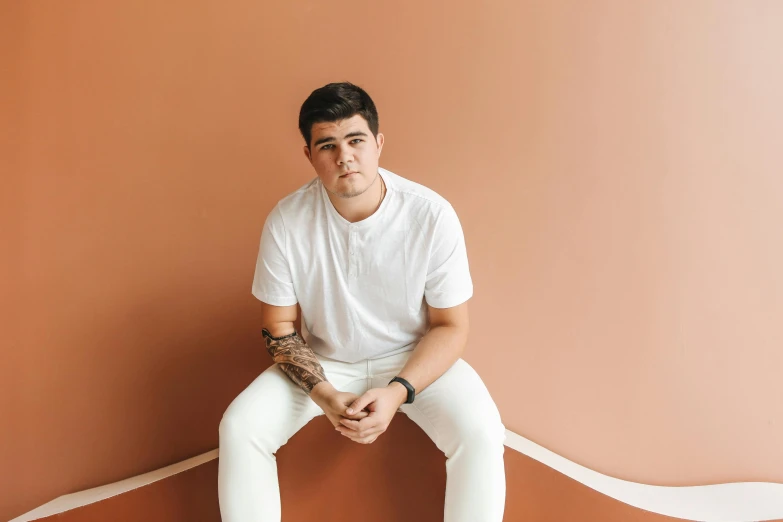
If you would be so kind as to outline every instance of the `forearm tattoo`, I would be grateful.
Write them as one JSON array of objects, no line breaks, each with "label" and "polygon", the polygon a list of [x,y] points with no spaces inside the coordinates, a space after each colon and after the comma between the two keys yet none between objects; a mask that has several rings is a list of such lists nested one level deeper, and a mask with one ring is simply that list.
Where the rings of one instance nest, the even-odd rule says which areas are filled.
[{"label": "forearm tattoo", "polygon": [[262,333],[265,339],[267,351],[287,376],[309,395],[314,387],[319,383],[327,380],[323,369],[311,348],[307,345],[305,341],[296,331],[291,334],[281,337],[273,337],[268,330],[263,329]]}]

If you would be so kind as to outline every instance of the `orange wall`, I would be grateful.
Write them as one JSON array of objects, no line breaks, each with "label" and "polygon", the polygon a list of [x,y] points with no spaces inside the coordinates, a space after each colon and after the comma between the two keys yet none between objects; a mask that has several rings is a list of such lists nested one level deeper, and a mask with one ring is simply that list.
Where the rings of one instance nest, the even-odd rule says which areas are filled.
[{"label": "orange wall", "polygon": [[387,136],[381,166],[430,186],[453,202],[464,224],[476,290],[471,309],[473,330],[466,357],[485,379],[509,428],[583,465],[624,479],[672,485],[748,480],[783,481],[783,387],[780,383],[783,337],[783,161],[777,149],[783,136],[783,33],[779,30],[783,4],[771,1],[526,1],[333,4],[324,2],[130,2],[1,2],[3,110],[2,202],[1,343],[0,519],[7,519],[59,495],[141,473],[216,447],[218,419],[230,401],[270,362],[263,352],[250,285],[262,222],[277,200],[315,175],[301,152],[296,117],[308,92],[330,81],[351,80],[367,89],[379,107],[382,132]]}]

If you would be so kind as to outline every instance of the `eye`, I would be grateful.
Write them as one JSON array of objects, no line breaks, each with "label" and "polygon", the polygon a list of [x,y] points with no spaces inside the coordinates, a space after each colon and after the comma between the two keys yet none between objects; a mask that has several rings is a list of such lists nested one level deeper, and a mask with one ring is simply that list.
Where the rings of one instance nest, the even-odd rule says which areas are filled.
[{"label": "eye", "polygon": [[[320,150],[329,150],[335,146],[331,144],[328,144],[321,147]],[[365,140],[358,138],[354,139],[350,141],[351,144],[355,144],[355,142],[362,142]]]}]

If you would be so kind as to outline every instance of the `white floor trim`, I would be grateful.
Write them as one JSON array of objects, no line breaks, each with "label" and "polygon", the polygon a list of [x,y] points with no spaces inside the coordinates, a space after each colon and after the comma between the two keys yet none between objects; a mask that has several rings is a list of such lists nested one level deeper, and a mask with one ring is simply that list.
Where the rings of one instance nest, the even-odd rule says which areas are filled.
[{"label": "white floor trim", "polygon": [[597,491],[629,505],[663,515],[690,520],[708,522],[756,522],[783,519],[783,484],[759,482],[743,482],[698,486],[673,487],[655,486],[617,479],[586,468],[548,450],[508,430],[505,445]]},{"label": "white floor trim", "polygon": [[[758,482],[732,483],[700,486],[674,487],[653,486],[621,480],[598,473],[566,459],[507,429],[505,445],[599,492],[629,505],[656,513],[687,520],[706,522],[758,522],[783,519],[783,484]],[[29,522],[101,501],[166,478],[218,458],[218,448],[203,454],[163,468],[114,483],[60,497],[10,521],[15,522]]]},{"label": "white floor trim", "polygon": [[218,458],[218,448],[201,455],[140,475],[102,486],[62,496],[12,520],[9,522],[24,522],[36,520],[95,503],[130,491],[150,484],[177,474]]}]

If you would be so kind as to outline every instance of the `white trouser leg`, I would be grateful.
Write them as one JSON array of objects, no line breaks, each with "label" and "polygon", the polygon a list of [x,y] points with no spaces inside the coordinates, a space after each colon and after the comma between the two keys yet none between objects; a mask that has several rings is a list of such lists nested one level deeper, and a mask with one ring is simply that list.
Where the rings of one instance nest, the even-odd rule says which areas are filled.
[{"label": "white trouser leg", "polygon": [[[442,376],[419,394],[413,404],[401,406],[401,410],[420,426],[447,457],[447,481],[444,514],[444,522],[502,522],[505,501],[505,478],[503,458],[505,433],[498,411],[485,386],[474,369],[461,359]],[[279,522],[281,517],[280,497],[275,452],[311,419],[324,412],[274,364],[256,378],[228,407],[220,424],[220,448],[218,489],[222,522]],[[411,353],[351,364],[319,358],[329,380],[337,389],[361,395],[369,386],[385,387],[390,379],[398,373]]]},{"label": "white trouser leg", "polygon": [[[233,400],[222,417],[219,428],[220,445],[219,452],[218,491],[222,522],[281,522],[280,494],[275,453],[282,446],[309,421],[324,412],[275,364],[267,369]],[[367,390],[366,365],[341,363],[319,357],[328,379],[338,390],[360,394]]]},{"label": "white trouser leg", "polygon": [[[503,518],[506,486],[505,482],[504,451],[505,429],[496,406],[483,382],[473,368],[460,358],[449,370],[417,396],[412,404],[404,404],[400,409],[420,426],[447,458],[447,480],[444,511],[444,522],[501,522]],[[394,375],[394,369],[387,373],[373,372],[376,376],[372,386],[384,386]]]},{"label": "white trouser leg", "polygon": [[219,451],[218,490],[222,522],[280,522],[280,499],[275,452],[292,436],[314,417],[322,413],[319,407],[281,371],[277,365],[272,365],[254,380],[230,405],[224,414],[219,427],[220,446]]}]

